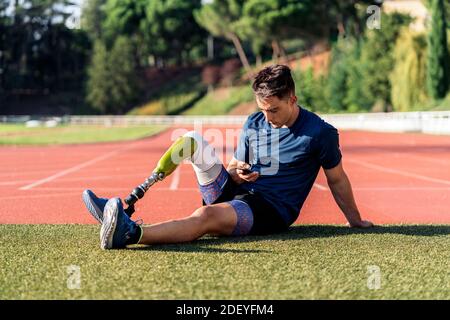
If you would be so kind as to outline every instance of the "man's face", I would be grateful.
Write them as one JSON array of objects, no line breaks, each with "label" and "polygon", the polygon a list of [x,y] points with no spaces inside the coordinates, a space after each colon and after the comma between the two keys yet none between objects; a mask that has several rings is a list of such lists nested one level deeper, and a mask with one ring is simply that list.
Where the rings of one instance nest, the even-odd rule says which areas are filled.
[{"label": "man's face", "polygon": [[296,105],[297,99],[295,95],[290,95],[281,99],[275,96],[270,97],[262,99],[263,98],[256,97],[256,101],[259,108],[263,113],[266,119],[266,121],[270,123],[273,128],[280,128],[288,124],[292,117]]}]

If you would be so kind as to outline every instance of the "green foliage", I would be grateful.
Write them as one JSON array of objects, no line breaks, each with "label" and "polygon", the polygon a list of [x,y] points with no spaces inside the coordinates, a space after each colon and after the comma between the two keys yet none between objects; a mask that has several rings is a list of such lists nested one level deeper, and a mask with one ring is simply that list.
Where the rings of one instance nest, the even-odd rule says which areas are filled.
[{"label": "green foliage", "polygon": [[108,58],[110,65],[108,69],[110,72],[110,80],[112,85],[109,92],[114,108],[112,111],[122,113],[126,110],[128,106],[136,102],[139,93],[139,89],[136,74],[136,66],[133,53],[134,52],[132,43],[127,37],[119,37],[115,42],[109,57]]},{"label": "green foliage", "polygon": [[241,19],[244,1],[242,0],[215,0],[212,2],[204,5],[199,9],[193,12],[196,22],[214,36],[226,38],[227,40],[232,41],[238,54],[242,64],[246,70],[251,69],[245,52],[242,46],[238,33],[238,31],[241,27],[239,24],[239,20]]},{"label": "green foliage", "polygon": [[360,39],[340,37],[332,49],[331,63],[326,84],[326,99],[328,103],[330,112],[343,111],[355,112],[360,111],[368,111],[381,105],[381,111],[386,111],[391,103],[391,84],[388,75],[392,72],[395,63],[392,52],[396,40],[402,27],[410,22],[410,17],[395,13],[391,15],[383,15],[381,30],[366,30],[365,36]]},{"label": "green foliage", "polygon": [[367,100],[364,90],[363,83],[361,80],[361,67],[360,63],[361,45],[360,41],[352,38],[340,38],[333,48],[331,58],[331,64],[325,86],[325,95],[329,107],[328,112],[348,111],[353,112],[365,110],[366,112],[371,106],[371,102]]},{"label": "green foliage", "polygon": [[37,94],[46,94],[69,90],[79,90],[84,79],[85,66],[90,47],[89,40],[83,31],[69,29],[66,25],[70,15],[67,11],[73,5],[67,0],[30,0],[26,1],[10,1],[11,9],[7,14],[7,1],[0,2],[0,84],[6,95],[15,92],[25,92]]},{"label": "green foliage", "polygon": [[264,46],[269,44],[273,41],[280,41],[285,35],[289,28],[294,28],[304,18],[311,1],[305,1],[301,2],[297,1],[281,0],[249,0],[244,3],[241,17],[236,23],[236,28],[237,32],[242,38],[251,42],[253,50],[256,54],[261,54]]},{"label": "green foliage", "polygon": [[103,35],[103,28],[102,24],[105,19],[104,5],[105,5],[107,0],[85,0],[82,10],[81,23],[82,28],[87,31],[91,39],[95,40],[97,39],[101,39]]},{"label": "green foliage", "polygon": [[408,29],[404,29],[397,41],[394,52],[395,66],[390,78],[392,89],[391,93],[394,110],[399,111],[409,111],[416,105],[425,104],[427,100],[426,87],[425,83],[426,75],[426,50],[427,46],[426,37],[422,34],[416,34]]},{"label": "green foliage", "polygon": [[124,37],[119,37],[115,42],[112,49],[109,53],[105,46],[101,41],[96,41],[94,49],[94,53],[91,66],[89,68],[88,96],[87,97],[88,102],[102,113],[123,113],[130,105],[136,101],[139,90],[136,77],[136,67],[133,57],[133,48],[130,40]]},{"label": "green foliage", "polygon": [[150,99],[144,104],[131,110],[128,114],[133,115],[154,115],[177,114],[183,111],[204,96],[205,92],[205,88],[200,81],[200,76],[196,73],[186,75],[182,75],[181,77],[172,79],[169,83],[159,88],[156,92],[152,94]]},{"label": "green foliage", "polygon": [[434,99],[444,98],[449,88],[450,80],[450,58],[447,45],[446,20],[444,4],[443,0],[431,0],[431,29],[428,36],[428,53],[427,76],[427,86],[429,95]]},{"label": "green foliage", "polygon": [[360,64],[361,48],[361,40],[353,40],[350,45],[350,49],[346,58],[346,72],[347,76],[345,85],[347,89],[343,103],[346,110],[350,112],[367,111],[371,108],[371,101],[367,97],[365,91],[364,82],[361,81],[362,77],[362,68]]},{"label": "green foliage", "polygon": [[250,102],[254,100],[253,92],[250,85],[249,84],[238,87],[226,88],[217,89],[207,94],[204,98],[197,102],[194,106],[184,113],[187,115],[222,115],[226,114],[241,103]]},{"label": "green foliage", "polygon": [[298,100],[298,104],[307,108],[312,111],[317,112],[315,111],[322,112],[328,111],[328,105],[327,105],[323,89],[324,85],[324,76],[315,77],[313,69],[311,66],[303,72],[300,70],[296,70],[293,72],[293,76],[296,86],[296,92]]},{"label": "green foliage", "polygon": [[145,19],[141,23],[141,31],[144,35],[148,47],[148,51],[156,56],[169,57],[175,57],[180,63],[183,59],[182,53],[189,51],[203,42],[206,35],[196,22],[192,13],[201,7],[201,0],[164,0],[162,1],[148,1],[145,7]]},{"label": "green foliage", "polygon": [[157,62],[164,65],[164,61],[172,61],[179,64],[189,59],[192,51],[203,44],[205,33],[194,20],[193,11],[201,7],[201,0],[163,0],[159,1],[135,0],[107,0],[105,8],[106,19],[103,25],[106,35],[106,39],[108,43],[113,42],[115,38],[121,35],[125,35],[134,39],[138,55],[142,64],[146,64],[148,59],[148,55],[153,55]]},{"label": "green foliage", "polygon": [[402,14],[396,13],[388,15],[383,14],[381,29],[366,30],[365,38],[361,50],[361,55],[358,63],[361,85],[363,89],[361,92],[363,101],[367,104],[361,107],[373,106],[376,103],[380,103],[385,106],[385,111],[391,103],[391,87],[388,75],[391,73],[394,67],[393,48],[402,27],[410,24],[411,18]]},{"label": "green foliage", "polygon": [[98,110],[102,113],[108,112],[112,107],[109,94],[109,90],[111,86],[109,74],[110,75],[107,50],[104,44],[99,39],[94,43],[94,47],[91,65],[88,69],[88,75],[89,79],[87,85],[87,102],[94,106]]}]

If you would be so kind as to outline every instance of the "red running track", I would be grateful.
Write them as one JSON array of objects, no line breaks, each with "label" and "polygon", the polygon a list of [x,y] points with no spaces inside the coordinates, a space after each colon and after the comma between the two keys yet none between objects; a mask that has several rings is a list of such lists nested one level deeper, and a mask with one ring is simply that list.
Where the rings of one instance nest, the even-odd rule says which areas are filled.
[{"label": "red running track", "polygon": [[[98,195],[106,197],[119,196],[123,198],[150,174],[159,158],[171,143],[173,128],[154,137],[131,142],[45,147],[0,147],[0,223],[7,224],[54,224],[75,223],[88,224],[96,222],[88,214],[81,200],[81,192],[87,188],[94,190]],[[352,184],[357,202],[363,217],[378,224],[395,223],[450,223],[450,137],[415,134],[382,133],[342,131],[340,135],[344,166]],[[135,218],[143,218],[146,224],[187,216],[201,204],[201,199],[196,187],[196,179],[190,164],[184,163],[165,180],[153,186],[143,199],[138,202]],[[340,224],[346,222],[327,187],[325,176],[321,171],[296,223],[319,223]],[[231,157],[236,138],[225,144],[229,147],[225,150],[221,141],[210,141],[220,150],[224,150],[225,162]],[[225,134],[225,128],[214,132]]]}]

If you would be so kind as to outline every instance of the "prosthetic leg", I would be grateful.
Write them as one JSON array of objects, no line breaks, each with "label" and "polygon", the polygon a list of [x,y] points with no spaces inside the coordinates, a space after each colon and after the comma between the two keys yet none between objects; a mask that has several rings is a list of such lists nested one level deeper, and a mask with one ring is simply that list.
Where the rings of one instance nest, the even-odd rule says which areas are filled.
[{"label": "prosthetic leg", "polygon": [[203,138],[203,137],[194,131],[190,131],[176,140],[160,159],[152,173],[142,184],[136,187],[124,201],[128,206],[124,211],[130,217],[135,211],[134,205],[139,199],[143,198],[148,189],[157,182],[163,180],[175,171],[175,170],[182,161],[187,159],[191,161],[200,184],[206,184],[215,179],[219,175],[222,168],[222,164],[218,158],[214,155],[214,150]]}]

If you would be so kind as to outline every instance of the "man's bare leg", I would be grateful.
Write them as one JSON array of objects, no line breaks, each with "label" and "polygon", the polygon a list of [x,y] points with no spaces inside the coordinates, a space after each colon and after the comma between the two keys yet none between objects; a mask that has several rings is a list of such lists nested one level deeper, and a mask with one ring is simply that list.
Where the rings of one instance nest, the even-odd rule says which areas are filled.
[{"label": "man's bare leg", "polygon": [[143,244],[174,243],[187,242],[195,240],[206,234],[223,235],[231,235],[237,223],[237,216],[233,207],[228,203],[220,203],[201,207],[194,211],[191,216],[181,219],[164,222],[148,226],[142,227],[143,234],[139,243]]}]

